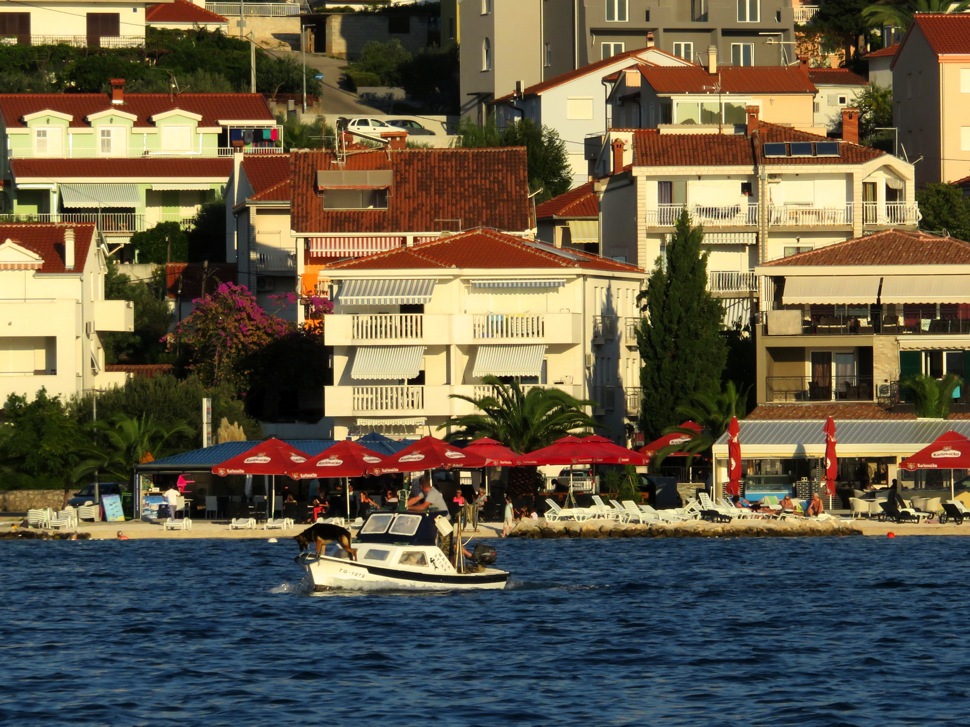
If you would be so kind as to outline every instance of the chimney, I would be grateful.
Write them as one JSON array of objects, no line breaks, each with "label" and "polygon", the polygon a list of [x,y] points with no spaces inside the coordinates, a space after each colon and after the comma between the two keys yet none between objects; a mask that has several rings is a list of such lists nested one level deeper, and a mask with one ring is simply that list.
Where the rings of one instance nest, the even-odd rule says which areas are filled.
[{"label": "chimney", "polygon": [[73,227],[67,227],[64,232],[64,253],[65,269],[69,271],[74,269],[75,265],[75,233]]},{"label": "chimney", "polygon": [[382,132],[381,137],[389,141],[388,148],[395,150],[401,150],[406,148],[407,132],[402,130],[403,131],[387,132]]},{"label": "chimney", "polygon": [[624,142],[620,139],[616,139],[611,143],[612,155],[612,174],[618,174],[622,172],[623,168],[624,154],[623,156]]},{"label": "chimney", "polygon": [[855,144],[859,144],[859,110],[855,108],[842,108],[842,140]]},{"label": "chimney", "polygon": [[121,78],[116,78],[109,81],[111,90],[111,103],[117,105],[124,104],[124,95],[125,79]]},{"label": "chimney", "polygon": [[712,75],[716,75],[718,70],[717,47],[714,45],[710,45],[708,51],[708,72]]},{"label": "chimney", "polygon": [[810,70],[810,63],[808,55],[803,55],[798,57],[799,65],[799,69],[808,77]]},{"label": "chimney", "polygon": [[655,40],[653,31],[648,31],[646,35],[646,47],[651,48],[655,46]]},{"label": "chimney", "polygon": [[760,128],[759,113],[759,108],[756,106],[746,106],[746,118],[747,124],[746,133],[749,138]]}]

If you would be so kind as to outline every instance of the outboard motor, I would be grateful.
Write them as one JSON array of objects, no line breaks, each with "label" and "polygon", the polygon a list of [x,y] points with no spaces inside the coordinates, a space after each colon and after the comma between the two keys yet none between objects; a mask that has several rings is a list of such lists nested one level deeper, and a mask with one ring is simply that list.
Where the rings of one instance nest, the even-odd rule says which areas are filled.
[{"label": "outboard motor", "polygon": [[497,557],[497,553],[494,547],[482,544],[477,544],[472,553],[472,558],[478,565],[490,565],[495,563]]}]

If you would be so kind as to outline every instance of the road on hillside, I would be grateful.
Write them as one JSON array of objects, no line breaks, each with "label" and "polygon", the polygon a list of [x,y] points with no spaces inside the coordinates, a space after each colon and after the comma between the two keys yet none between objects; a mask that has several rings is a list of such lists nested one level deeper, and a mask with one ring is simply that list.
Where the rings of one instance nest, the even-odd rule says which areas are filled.
[{"label": "road on hillside", "polygon": [[[383,111],[361,102],[357,95],[340,88],[339,83],[343,73],[342,68],[348,63],[344,60],[332,58],[323,54],[306,53],[306,65],[316,70],[323,75],[321,101],[325,116],[331,121],[338,116],[363,116],[384,115]],[[281,58],[289,58],[301,65],[303,61],[303,53],[296,51],[263,49],[267,54]]]}]

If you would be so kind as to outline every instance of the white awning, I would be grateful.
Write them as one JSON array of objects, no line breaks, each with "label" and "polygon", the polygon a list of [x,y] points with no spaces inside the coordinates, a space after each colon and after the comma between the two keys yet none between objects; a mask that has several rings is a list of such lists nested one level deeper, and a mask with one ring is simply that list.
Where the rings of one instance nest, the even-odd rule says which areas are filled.
[{"label": "white awning", "polygon": [[397,418],[358,418],[354,421],[358,426],[365,427],[412,427],[424,426],[427,421],[425,417],[399,417]]},{"label": "white awning", "polygon": [[566,284],[564,279],[473,279],[470,283],[471,287],[476,288],[551,288],[561,287]]},{"label": "white awning", "polygon": [[753,232],[704,232],[703,243],[706,245],[755,245],[757,241],[757,233]]},{"label": "white awning", "polygon": [[206,183],[182,182],[170,182],[168,183],[152,183],[151,188],[155,191],[208,191],[213,189],[213,185]]},{"label": "white awning", "polygon": [[881,300],[882,304],[893,303],[949,303],[970,302],[970,276],[934,274],[923,276],[887,276],[884,280]]},{"label": "white awning", "polygon": [[142,197],[136,184],[67,184],[61,183],[59,187],[62,206],[66,208],[111,208],[115,207],[126,208],[135,208],[142,205]]},{"label": "white awning", "polygon": [[501,376],[537,376],[541,375],[541,369],[546,347],[545,345],[526,344],[528,345],[484,345],[479,347],[476,356],[473,372],[473,376],[481,378],[486,375]]},{"label": "white awning", "polygon": [[344,305],[384,305],[425,304],[430,301],[436,281],[431,279],[355,280],[345,280],[337,294],[336,301]]},{"label": "white awning", "polygon": [[599,220],[568,220],[568,226],[570,233],[571,242],[575,244],[590,243],[599,243]]},{"label": "white awning", "polygon": [[811,304],[815,303],[846,304],[876,304],[880,280],[880,276],[845,276],[841,277],[829,276],[791,276],[786,278],[783,299],[783,304]]},{"label": "white awning", "polygon": [[386,347],[357,347],[351,372],[351,378],[357,380],[405,380],[415,378],[421,370],[424,350],[424,346],[390,346]]}]

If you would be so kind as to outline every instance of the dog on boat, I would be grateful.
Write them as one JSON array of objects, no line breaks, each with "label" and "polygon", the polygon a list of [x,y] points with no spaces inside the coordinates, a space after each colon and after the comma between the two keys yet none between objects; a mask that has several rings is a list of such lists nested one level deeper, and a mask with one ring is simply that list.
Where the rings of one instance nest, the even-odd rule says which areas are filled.
[{"label": "dog on boat", "polygon": [[294,538],[299,546],[301,554],[306,551],[311,543],[315,543],[317,558],[321,555],[326,544],[334,541],[356,561],[356,550],[351,547],[351,533],[343,527],[328,523],[316,523],[295,537]]}]

